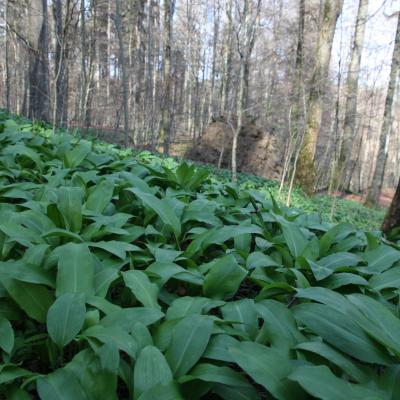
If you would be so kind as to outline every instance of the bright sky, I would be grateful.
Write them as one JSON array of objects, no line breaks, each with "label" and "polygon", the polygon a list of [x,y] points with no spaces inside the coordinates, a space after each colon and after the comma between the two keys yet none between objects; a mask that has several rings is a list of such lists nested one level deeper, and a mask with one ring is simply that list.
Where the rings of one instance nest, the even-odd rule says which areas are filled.
[{"label": "bright sky", "polygon": [[[389,77],[391,58],[392,54],[397,21],[395,16],[389,17],[394,13],[400,10],[400,0],[369,0],[368,20],[366,26],[361,65],[361,73],[362,79],[372,86],[374,82],[378,85],[386,85]],[[348,67],[350,49],[354,32],[354,26],[357,13],[358,0],[345,0],[342,15],[338,22],[338,30],[336,31],[332,56],[332,67],[337,73],[339,62],[341,59],[341,69],[344,74]]]}]

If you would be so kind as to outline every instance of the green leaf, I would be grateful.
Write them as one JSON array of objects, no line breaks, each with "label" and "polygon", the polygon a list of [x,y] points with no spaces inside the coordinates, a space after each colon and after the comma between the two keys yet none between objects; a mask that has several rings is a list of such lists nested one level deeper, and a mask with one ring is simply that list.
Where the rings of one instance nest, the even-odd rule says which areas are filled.
[{"label": "green leaf", "polygon": [[184,297],[180,297],[173,301],[167,311],[166,315],[166,319],[168,320],[182,318],[186,317],[188,315],[197,314],[201,314],[206,305],[210,304],[210,299],[202,297],[192,297],[186,296]]},{"label": "green leaf", "polygon": [[357,365],[348,358],[338,351],[332,347],[325,343],[320,341],[311,341],[298,344],[295,348],[296,349],[317,354],[327,360],[327,362],[331,363],[337,366],[343,370],[347,374],[356,381],[360,383],[364,382],[368,382],[371,378],[370,374],[367,374],[360,364],[360,366]]},{"label": "green leaf", "polygon": [[82,332],[83,335],[90,338],[94,338],[98,340],[102,343],[111,343],[115,344],[118,348],[126,353],[134,359],[136,355],[136,342],[134,338],[128,333],[119,326],[105,327],[100,325],[96,325],[89,328]]},{"label": "green leaf", "polygon": [[354,316],[349,316],[329,306],[320,304],[303,304],[293,308],[295,319],[307,326],[312,332],[320,336],[331,345],[355,358],[365,362],[387,365],[392,363],[390,358],[379,345],[372,340],[357,323]]},{"label": "green leaf", "polygon": [[89,296],[94,294],[94,262],[93,257],[86,244],[69,243],[62,246],[57,249],[59,258],[58,261],[58,269],[56,287],[56,295],[59,296],[65,293],[83,293]]},{"label": "green leaf", "polygon": [[82,225],[82,207],[83,193],[81,188],[75,187],[59,187],[58,190],[58,201],[57,206],[62,215],[63,215],[66,226],[70,230],[75,233],[79,233],[81,229]]},{"label": "green leaf", "polygon": [[174,376],[179,377],[187,373],[187,372],[199,359],[205,351],[211,335],[213,327],[213,322],[208,317],[194,314],[195,315],[190,315],[181,320],[174,328],[171,342],[166,353],[166,357],[172,370]]},{"label": "green leaf", "polygon": [[346,296],[361,312],[366,318],[361,318],[357,319],[357,323],[372,337],[395,353],[397,357],[400,357],[400,338],[398,332],[400,332],[400,320],[397,316],[393,315],[391,311],[382,304],[375,300],[367,296],[359,294],[354,294]]},{"label": "green leaf", "polygon": [[77,377],[70,371],[63,369],[59,369],[43,378],[38,379],[37,384],[37,390],[41,400],[71,400],[71,399],[88,400],[84,389],[81,385]]},{"label": "green leaf", "polygon": [[0,387],[3,387],[4,384],[7,384],[12,382],[17,379],[22,378],[28,378],[34,376],[35,374],[25,369],[21,368],[16,365],[12,364],[4,364],[0,365]]},{"label": "green leaf", "polygon": [[251,386],[245,387],[235,387],[218,384],[214,385],[213,392],[225,400],[259,400],[260,397],[255,388]]},{"label": "green leaf", "polygon": [[85,205],[86,209],[93,211],[97,213],[102,213],[105,209],[110,203],[113,196],[114,187],[114,183],[109,179],[105,179],[98,183],[95,187],[93,191],[89,195]]},{"label": "green leaf", "polygon": [[284,357],[277,351],[257,343],[249,342],[242,342],[237,345],[229,349],[230,353],[235,362],[256,382],[262,386],[272,394],[277,400],[286,400],[299,399],[303,398],[301,391],[296,388],[297,387],[285,378],[292,372],[292,367],[289,359]]},{"label": "green leaf", "polygon": [[233,362],[232,358],[229,351],[228,352],[229,348],[234,346],[240,343],[235,338],[229,335],[225,334],[220,334],[212,336],[204,353],[203,357],[211,359],[220,361]]},{"label": "green leaf", "polygon": [[283,304],[274,300],[264,300],[256,303],[256,309],[258,313],[264,321],[264,323],[257,338],[257,342],[268,340],[268,342],[278,347],[287,346],[291,347],[305,339],[299,331],[296,325],[295,319],[289,309]]},{"label": "green leaf", "polygon": [[253,299],[244,299],[237,301],[232,301],[227,303],[221,308],[222,314],[225,320],[235,321],[234,325],[233,323],[234,328],[245,333],[249,339],[254,339],[258,330],[258,320],[255,305]]},{"label": "green leaf", "polygon": [[148,277],[144,272],[137,270],[130,270],[122,273],[123,278],[126,286],[131,289],[132,292],[138,300],[140,302],[146,307],[153,308],[160,308],[157,302],[157,299],[159,290],[158,286],[150,281]]},{"label": "green leaf", "polygon": [[[104,346],[97,349],[97,353],[89,349],[84,350],[75,355],[71,362],[68,363],[64,369],[72,373],[77,378],[84,389],[88,400],[96,400],[101,399],[114,400],[118,400],[117,393],[117,375],[109,370],[116,367],[109,364],[107,368],[102,367],[102,361],[99,355],[99,352]],[[118,357],[118,351],[113,355]],[[110,360],[111,362],[115,362],[115,358],[114,361]]]},{"label": "green leaf", "polygon": [[350,383],[337,377],[325,366],[299,366],[289,375],[289,379],[300,384],[309,394],[316,398],[324,400],[346,400],[350,399],[355,400],[376,400],[384,398],[384,393],[367,388],[360,385]]},{"label": "green leaf", "polygon": [[46,320],[48,310],[54,300],[53,293],[43,286],[40,285],[22,282],[6,278],[2,278],[1,281],[12,299],[25,311],[28,316],[43,324]]},{"label": "green leaf", "polygon": [[65,152],[65,158],[64,163],[67,168],[74,168],[80,165],[86,157],[91,151],[91,147],[89,142],[81,142],[72,149]]},{"label": "green leaf", "polygon": [[174,381],[170,383],[165,385],[160,384],[153,387],[141,395],[138,400],[156,400],[154,399],[161,400],[184,400],[179,391],[178,386]]},{"label": "green leaf", "polygon": [[134,373],[134,398],[137,399],[142,394],[159,384],[163,385],[167,384],[173,380],[171,369],[162,353],[154,346],[147,346],[141,351],[135,364]]},{"label": "green leaf", "polygon": [[285,222],[280,224],[285,241],[293,257],[297,257],[301,255],[303,251],[306,248],[308,241],[303,233],[298,226],[292,223]]},{"label": "green leaf", "polygon": [[127,251],[138,251],[142,250],[138,247],[129,243],[123,242],[122,241],[108,240],[110,241],[91,242],[87,245],[91,247],[99,248],[108,252],[125,261]]},{"label": "green leaf", "polygon": [[372,273],[376,273],[383,272],[387,270],[396,262],[400,260],[400,251],[393,248],[393,247],[383,244],[381,244],[377,249],[373,250],[367,252],[362,254],[363,258],[368,264],[368,271]]},{"label": "green leaf", "polygon": [[193,380],[202,380],[206,382],[210,382],[223,384],[231,386],[240,387],[248,387],[250,384],[242,374],[231,369],[231,368],[223,366],[222,367],[211,364],[197,364],[190,372],[189,374],[182,377],[178,380],[181,383],[187,382]]},{"label": "green leaf", "polygon": [[10,354],[14,346],[14,332],[12,327],[10,323],[7,319],[0,315],[0,348],[4,350],[6,353]]},{"label": "green leaf", "polygon": [[215,262],[206,276],[203,287],[205,296],[217,299],[229,299],[235,295],[241,283],[247,274],[247,271],[239,265],[233,255],[228,255]]},{"label": "green leaf", "polygon": [[247,259],[246,264],[246,268],[249,269],[253,269],[261,267],[279,267],[280,265],[273,259],[269,256],[259,251],[255,251],[250,254]]},{"label": "green leaf", "polygon": [[102,319],[101,318],[100,324],[107,327],[117,326],[129,332],[131,332],[138,321],[146,326],[153,324],[162,318],[164,314],[159,310],[154,308],[140,307],[135,307],[133,308],[125,308],[113,311],[106,316]]},{"label": "green leaf", "polygon": [[181,224],[178,218],[165,199],[160,200],[155,196],[149,193],[142,192],[142,191],[136,188],[132,188],[134,189],[130,189],[144,204],[146,206],[153,210],[161,219],[164,223],[172,228],[174,232],[176,237],[179,237],[181,233]]},{"label": "green leaf", "polygon": [[384,289],[393,288],[400,288],[400,267],[394,267],[384,272],[379,274],[377,274],[372,276],[369,281],[369,285],[374,289],[379,291]]},{"label": "green leaf", "polygon": [[57,298],[57,299],[49,309],[47,316],[47,329],[50,336],[54,343],[61,348],[71,342],[80,331],[84,323],[86,310],[85,305],[85,299],[82,293],[66,293]]},{"label": "green leaf", "polygon": [[323,286],[330,289],[337,289],[337,288],[349,285],[364,286],[368,286],[369,284],[367,280],[360,276],[355,274],[349,273],[336,273],[319,283]]}]

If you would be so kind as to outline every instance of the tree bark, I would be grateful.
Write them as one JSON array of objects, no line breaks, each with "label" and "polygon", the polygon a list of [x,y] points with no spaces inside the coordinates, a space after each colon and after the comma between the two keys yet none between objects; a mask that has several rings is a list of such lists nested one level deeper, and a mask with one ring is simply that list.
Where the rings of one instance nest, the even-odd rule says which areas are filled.
[{"label": "tree bark", "polygon": [[360,0],[358,9],[353,46],[351,53],[351,59],[347,76],[347,94],[345,114],[343,133],[343,137],[337,167],[335,174],[341,187],[349,191],[352,172],[355,167],[355,158],[352,153],[356,131],[357,117],[357,106],[358,84],[361,56],[363,44],[365,28],[368,14],[368,0]]},{"label": "tree bark", "polygon": [[172,20],[175,4],[175,0],[164,0],[164,23],[163,46],[163,82],[164,86],[163,91],[163,99],[161,113],[161,134],[163,141],[163,150],[164,154],[169,154],[170,139],[172,123],[171,118],[171,79],[171,56],[172,34]]},{"label": "tree bark", "polygon": [[381,229],[384,233],[388,234],[392,229],[396,228],[400,228],[400,179],[399,181],[395,195],[384,219]]},{"label": "tree bark", "polygon": [[[29,54],[29,94],[28,117],[34,119],[39,120],[50,121],[50,95],[49,74],[48,51],[48,17],[47,0],[34,0],[31,5],[29,22],[33,25],[30,27],[29,40],[31,48]],[[40,31],[38,36],[36,36],[37,29],[40,25]],[[36,15],[37,10],[41,10],[41,15]]]},{"label": "tree bark", "polygon": [[379,140],[379,145],[376,162],[374,173],[372,180],[372,184],[369,190],[365,203],[368,206],[376,206],[379,204],[379,200],[383,183],[388,150],[388,142],[393,121],[393,107],[396,87],[396,83],[398,80],[400,69],[400,12],[397,15],[397,27],[391,66],[389,82],[386,96],[383,120]]},{"label": "tree bark", "polygon": [[121,69],[122,74],[123,96],[124,123],[124,142],[126,148],[129,144],[129,121],[128,98],[128,78],[126,70],[125,58],[123,38],[122,33],[122,29],[120,5],[120,0],[116,0],[116,4],[115,25],[118,37],[119,49],[119,62]]},{"label": "tree bark", "polygon": [[323,105],[323,100],[326,86],[326,82],[329,78],[329,67],[331,56],[331,52],[337,20],[341,13],[343,4],[343,0],[323,0],[320,18],[321,20],[315,58],[315,65],[310,84],[310,90],[307,109],[308,115],[302,147],[300,152],[298,170],[300,176],[307,176],[307,182],[298,181],[309,193],[314,190],[313,186],[309,182],[314,182],[316,173],[315,158],[316,145],[321,124]]}]

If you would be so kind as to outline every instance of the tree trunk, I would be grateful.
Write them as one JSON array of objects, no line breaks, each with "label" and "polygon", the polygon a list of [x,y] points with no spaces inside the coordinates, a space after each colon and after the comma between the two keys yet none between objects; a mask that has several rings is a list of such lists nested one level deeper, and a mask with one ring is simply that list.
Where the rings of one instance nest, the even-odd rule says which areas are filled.
[{"label": "tree trunk", "polygon": [[316,145],[321,124],[323,105],[323,100],[326,86],[326,82],[329,78],[329,67],[331,56],[331,52],[337,20],[341,12],[343,4],[343,0],[323,0],[320,18],[321,20],[319,31],[315,61],[316,62],[310,84],[310,90],[307,111],[308,109],[308,115],[304,137],[300,153],[298,166],[299,176],[307,176],[307,182],[298,181],[309,193],[314,190],[313,186],[309,182],[314,182],[316,173],[315,158]]},{"label": "tree trunk", "polygon": [[393,52],[389,82],[386,98],[383,120],[379,141],[379,145],[376,162],[374,173],[372,180],[372,184],[369,190],[365,203],[368,206],[378,206],[384,178],[385,166],[387,158],[388,146],[388,141],[393,121],[393,111],[394,97],[396,88],[396,84],[400,70],[400,12],[397,16],[397,27],[394,48]]},{"label": "tree trunk", "polygon": [[355,167],[355,159],[352,153],[354,140],[356,135],[357,111],[357,106],[358,84],[361,56],[363,44],[365,28],[368,14],[368,0],[359,0],[358,12],[356,22],[354,41],[351,53],[351,59],[347,76],[347,94],[345,114],[342,143],[338,162],[335,174],[339,185],[347,191],[350,187],[351,174]]},{"label": "tree trunk", "polygon": [[[29,55],[29,96],[28,117],[34,119],[48,121],[50,120],[50,94],[49,75],[48,52],[48,17],[47,0],[37,0],[32,1],[29,17],[30,29],[29,40],[31,48]],[[38,36],[36,36],[37,30],[40,25],[40,31]],[[41,10],[41,15],[37,15],[37,10]]]},{"label": "tree trunk", "polygon": [[129,121],[128,98],[128,77],[126,71],[125,57],[124,50],[124,46],[122,33],[120,4],[120,0],[116,0],[116,4],[115,25],[117,33],[119,46],[119,62],[121,69],[122,74],[123,96],[124,123],[124,142],[126,148],[129,144]]},{"label": "tree trunk", "polygon": [[[261,4],[261,0],[258,0],[255,11],[254,10],[253,0],[244,0],[242,15],[243,20],[242,20],[238,29],[236,32],[238,41],[237,46],[240,59],[239,63],[240,67],[239,78],[239,88],[237,100],[237,125],[233,135],[232,146],[232,156],[231,160],[232,175],[232,179],[235,183],[237,180],[237,148],[238,138],[242,127],[243,115],[247,106],[248,98],[249,72],[249,67],[252,51],[254,47],[256,30],[259,18]],[[241,29],[244,33],[244,37],[240,38],[240,33]]]},{"label": "tree trunk", "polygon": [[384,219],[381,229],[384,233],[388,234],[393,228],[400,228],[400,179],[399,181],[395,195],[389,208]]},{"label": "tree trunk", "polygon": [[175,4],[175,0],[164,0],[164,23],[163,46],[163,82],[164,86],[162,107],[161,112],[161,133],[163,141],[163,148],[164,154],[169,154],[170,139],[172,123],[171,118],[171,79],[171,55],[172,33],[172,20]]}]

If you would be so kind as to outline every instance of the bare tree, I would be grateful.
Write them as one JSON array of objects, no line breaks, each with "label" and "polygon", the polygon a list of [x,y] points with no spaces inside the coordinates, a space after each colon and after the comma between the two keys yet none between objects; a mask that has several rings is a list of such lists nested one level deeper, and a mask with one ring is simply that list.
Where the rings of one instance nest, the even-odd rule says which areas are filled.
[{"label": "bare tree", "polygon": [[[254,6],[253,0],[243,0],[243,7],[239,15],[240,20],[239,25],[236,29],[237,49],[239,56],[239,86],[237,100],[237,117],[236,128],[233,135],[232,146],[232,180],[237,181],[237,165],[236,161],[237,153],[237,144],[239,135],[242,128],[243,115],[247,106],[248,98],[249,76],[250,60],[255,41],[257,24],[258,24],[260,12],[261,0],[258,0]],[[235,4],[239,9],[239,3]]]},{"label": "bare tree", "polygon": [[171,118],[171,83],[171,56],[172,34],[172,21],[175,5],[175,0],[164,0],[164,29],[163,58],[163,85],[164,85],[162,106],[161,111],[161,131],[163,139],[163,149],[165,154],[169,154],[169,149],[172,123]]},{"label": "bare tree", "polygon": [[393,110],[394,98],[396,87],[396,82],[398,81],[400,70],[400,13],[397,13],[397,27],[393,53],[391,67],[389,82],[386,97],[383,120],[379,140],[379,146],[372,183],[366,199],[365,204],[369,206],[374,206],[378,205],[383,183],[386,163],[388,155],[388,142],[393,122]]},{"label": "bare tree", "polygon": [[347,76],[347,95],[343,133],[343,137],[337,167],[335,174],[340,183],[340,187],[349,190],[351,177],[355,167],[355,157],[353,154],[353,143],[356,138],[357,106],[358,83],[361,57],[364,35],[368,12],[368,0],[359,0],[358,13],[357,12],[356,24],[350,63]]},{"label": "bare tree", "polygon": [[122,33],[122,29],[120,4],[120,0],[116,0],[115,25],[118,37],[119,49],[119,61],[122,72],[123,94],[124,125],[124,141],[126,147],[129,143],[129,120],[128,97],[128,76],[127,76],[125,60],[124,45]]}]

